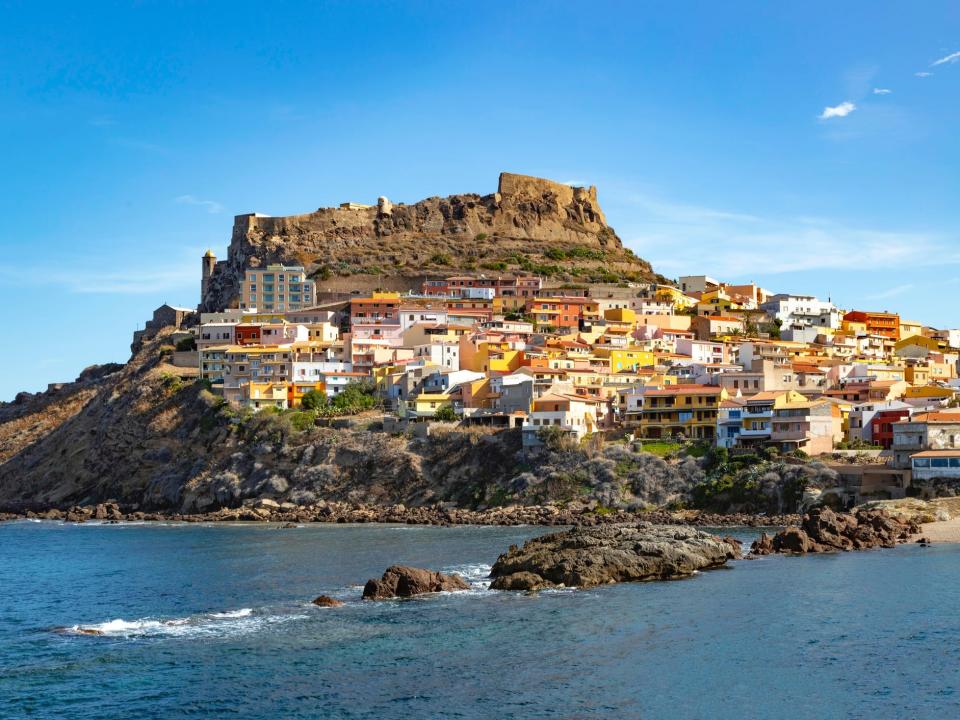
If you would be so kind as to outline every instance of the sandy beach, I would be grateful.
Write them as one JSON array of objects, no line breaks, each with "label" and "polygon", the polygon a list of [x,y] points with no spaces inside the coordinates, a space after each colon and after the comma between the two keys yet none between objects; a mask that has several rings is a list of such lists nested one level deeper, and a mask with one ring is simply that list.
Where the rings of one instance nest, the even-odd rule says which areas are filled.
[{"label": "sandy beach", "polygon": [[921,525],[921,533],[915,537],[919,538],[924,537],[934,543],[956,543],[960,542],[960,517],[947,520],[925,523]]}]

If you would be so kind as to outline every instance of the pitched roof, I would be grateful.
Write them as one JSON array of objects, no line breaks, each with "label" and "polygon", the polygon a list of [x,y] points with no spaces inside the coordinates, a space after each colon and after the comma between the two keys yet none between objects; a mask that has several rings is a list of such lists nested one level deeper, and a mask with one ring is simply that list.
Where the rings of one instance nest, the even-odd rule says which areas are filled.
[{"label": "pitched roof", "polygon": [[911,456],[911,458],[941,458],[946,457],[951,458],[956,457],[960,457],[960,449],[951,449],[949,450],[929,450],[916,453]]}]

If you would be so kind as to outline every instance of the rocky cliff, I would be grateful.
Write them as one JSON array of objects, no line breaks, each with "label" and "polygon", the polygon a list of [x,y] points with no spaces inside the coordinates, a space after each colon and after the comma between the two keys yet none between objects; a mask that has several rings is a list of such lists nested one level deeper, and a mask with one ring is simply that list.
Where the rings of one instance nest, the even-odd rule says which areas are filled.
[{"label": "rocky cliff", "polygon": [[0,508],[17,509],[60,507],[113,500],[128,508],[192,512],[239,506],[246,499],[264,498],[308,504],[319,498],[354,503],[423,505],[447,501],[467,506],[485,503],[487,492],[497,495],[496,481],[505,482],[514,475],[519,433],[453,432],[420,439],[378,432],[376,417],[364,417],[341,429],[318,427],[297,431],[289,416],[237,412],[207,390],[203,382],[178,376],[181,370],[167,364],[169,330],[144,346],[128,364],[58,388],[55,393],[21,397],[20,402],[0,406]]},{"label": "rocky cliff", "polygon": [[423,279],[467,272],[494,274],[519,271],[534,272],[559,282],[614,282],[622,280],[646,281],[655,277],[650,265],[625,248],[599,207],[596,188],[574,187],[538,178],[502,173],[497,192],[485,195],[467,194],[430,198],[408,205],[381,198],[376,206],[325,208],[307,214],[283,217],[252,214],[236,216],[227,259],[217,263],[201,306],[207,311],[235,304],[244,268],[277,262],[305,265],[322,291],[366,290],[381,287],[400,290],[418,288]]}]

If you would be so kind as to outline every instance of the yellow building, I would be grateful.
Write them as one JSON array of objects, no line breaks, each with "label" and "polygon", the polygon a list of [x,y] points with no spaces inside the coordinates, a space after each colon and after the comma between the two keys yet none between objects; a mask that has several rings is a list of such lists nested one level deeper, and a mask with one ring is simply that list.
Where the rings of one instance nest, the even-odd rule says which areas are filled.
[{"label": "yellow building", "polygon": [[240,396],[242,404],[246,405],[256,410],[271,407],[282,409],[288,408],[288,390],[287,383],[261,382],[252,381],[240,387]]},{"label": "yellow building", "polygon": [[948,400],[954,397],[955,393],[952,389],[935,385],[912,386],[906,389],[903,395],[904,400],[915,399],[931,399]]},{"label": "yellow building", "polygon": [[609,348],[611,349],[598,348],[594,351],[597,357],[604,357],[608,359],[610,372],[615,373],[647,367],[652,367],[656,364],[653,352],[637,347],[628,347],[619,349]]},{"label": "yellow building", "polygon": [[512,348],[510,344],[505,342],[485,341],[476,342],[465,336],[460,339],[460,369],[482,372],[511,373],[520,367],[524,358],[523,351]]},{"label": "yellow building", "polygon": [[922,335],[923,331],[923,324],[918,322],[901,319],[900,322],[900,338],[907,338],[916,335]]},{"label": "yellow building", "polygon": [[411,400],[405,401],[400,401],[399,408],[399,413],[401,417],[419,418],[426,418],[433,417],[440,408],[445,407],[452,407],[453,403],[452,399],[449,393],[445,392],[423,392]]},{"label": "yellow building", "polygon": [[841,332],[847,336],[856,338],[867,334],[867,326],[866,322],[862,322],[844,319],[841,323]]},{"label": "yellow building", "polygon": [[675,287],[667,285],[658,285],[653,297],[659,301],[671,303],[676,309],[682,309],[691,308],[697,305],[697,299],[688,296]]},{"label": "yellow building", "polygon": [[617,324],[626,325],[632,327],[636,325],[637,316],[635,310],[628,308],[609,308],[603,311],[604,320],[609,324]]},{"label": "yellow building", "polygon": [[678,436],[700,440],[711,440],[715,438],[719,404],[729,396],[724,388],[714,386],[692,385],[676,385],[657,389],[647,389],[643,395],[642,408],[639,420],[639,431],[642,438],[672,438]]}]

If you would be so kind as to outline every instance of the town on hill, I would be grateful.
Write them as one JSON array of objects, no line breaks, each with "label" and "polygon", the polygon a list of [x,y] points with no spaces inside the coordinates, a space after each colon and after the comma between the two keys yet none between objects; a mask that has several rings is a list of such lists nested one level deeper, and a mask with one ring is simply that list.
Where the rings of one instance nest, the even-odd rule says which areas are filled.
[{"label": "town on hill", "polygon": [[[806,498],[846,506],[866,500],[947,494],[960,475],[960,329],[937,329],[886,309],[838,306],[825,299],[695,274],[670,281],[624,248],[599,207],[596,190],[504,173],[496,193],[433,198],[407,206],[381,198],[375,206],[355,203],[281,219],[253,214],[237,216],[227,260],[202,255],[199,308],[162,306],[133,339],[134,358],[127,367],[92,370],[58,396],[23,397],[0,414],[13,439],[0,432],[0,499],[33,506],[123,497],[146,506],[210,509],[265,496],[281,501],[334,494],[376,502],[498,504],[588,498],[604,507],[694,502],[722,511],[794,511]],[[284,419],[281,437],[346,421],[353,453],[377,458],[366,470],[345,456],[345,440],[327,437],[323,448],[304,442],[273,457],[258,450],[269,432],[244,425],[254,417]],[[439,428],[487,433],[486,450],[448,438],[429,447],[363,439],[351,417],[385,437],[428,437]],[[649,465],[648,454],[668,458],[673,464]],[[605,443],[625,443],[624,450],[598,450]],[[316,481],[318,457],[326,480]]]},{"label": "town on hill", "polygon": [[[249,240],[251,226],[266,222],[255,214],[237,217],[230,261],[219,264],[209,251],[202,259],[202,310],[194,326],[179,333],[175,364],[192,370],[231,405],[258,411],[333,411],[345,397],[363,397],[382,410],[391,428],[438,421],[521,430],[524,449],[533,449],[558,432],[578,443],[593,435],[624,435],[659,444],[700,443],[735,453],[773,452],[797,456],[859,455],[861,462],[843,464],[837,491],[845,503],[869,497],[902,497],[921,482],[960,477],[960,330],[933,328],[886,310],[837,308],[831,301],[698,275],[671,281],[653,276],[579,279],[576,268],[605,264],[608,251],[621,264],[626,256],[618,239],[605,246],[598,238],[607,227],[593,189],[571,188],[539,179],[503,175],[496,195],[472,198],[458,215],[438,202],[437,238],[413,255],[427,262],[413,273],[394,272],[406,289],[369,288],[347,273],[332,287],[329,268],[339,260],[337,252],[312,266],[269,261]],[[262,241],[277,256],[291,253],[276,237],[296,237],[300,253],[305,243],[323,244],[322,226],[352,240],[355,260],[382,236],[384,218],[395,224],[401,209],[382,197],[376,207],[351,203],[307,216],[273,219]],[[454,260],[433,257],[447,241],[442,222],[460,223],[459,273],[442,273]],[[491,257],[513,259],[512,267],[497,259],[462,270],[490,236]],[[155,325],[183,325],[188,312],[168,307],[169,317]],[[497,247],[504,223],[521,230]],[[491,233],[475,242],[461,238],[485,226]],[[524,223],[519,213],[532,207],[540,223]],[[235,284],[227,296],[224,281],[212,292],[218,273]],[[515,256],[523,243],[542,260]],[[382,275],[362,274],[361,280],[383,281]],[[421,227],[429,222],[429,213],[420,212]],[[542,270],[549,261],[570,263]]]}]

